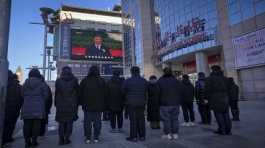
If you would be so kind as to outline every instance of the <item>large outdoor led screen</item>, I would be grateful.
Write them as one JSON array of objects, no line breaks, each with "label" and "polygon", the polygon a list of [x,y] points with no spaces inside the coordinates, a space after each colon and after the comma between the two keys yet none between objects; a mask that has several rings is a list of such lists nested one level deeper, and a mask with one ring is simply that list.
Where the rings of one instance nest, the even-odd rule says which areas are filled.
[{"label": "large outdoor led screen", "polygon": [[76,60],[80,60],[101,61],[118,61],[116,62],[122,61],[122,34],[119,32],[114,32],[98,31],[90,30],[72,29],[71,32],[71,59]]}]

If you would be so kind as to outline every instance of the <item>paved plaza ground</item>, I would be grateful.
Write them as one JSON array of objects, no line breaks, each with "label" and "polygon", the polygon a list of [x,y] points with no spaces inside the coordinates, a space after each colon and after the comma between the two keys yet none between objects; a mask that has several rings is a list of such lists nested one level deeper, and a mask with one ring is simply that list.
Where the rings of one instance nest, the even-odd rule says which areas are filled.
[{"label": "paved plaza ground", "polygon": [[[75,124],[74,131],[72,137],[72,144],[65,146],[59,146],[65,148],[130,148],[265,148],[265,101],[240,101],[241,115],[241,122],[233,122],[233,135],[229,136],[219,136],[212,133],[216,127],[216,123],[210,126],[205,126],[197,124],[195,127],[180,127],[180,136],[179,140],[173,141],[165,140],[161,139],[162,130],[151,130],[147,123],[147,140],[144,142],[135,143],[127,142],[125,139],[129,133],[128,121],[126,120],[124,124],[124,133],[120,134],[118,133],[114,134],[109,132],[110,127],[108,122],[103,122],[103,127],[101,137],[101,141],[97,144],[90,144],[88,145],[84,143],[84,137],[82,120],[82,112],[80,112],[80,118]],[[54,120],[54,115],[51,115],[50,120],[49,126],[49,130],[46,137],[39,139],[40,144],[39,148],[53,148],[58,147],[57,124]],[[24,146],[24,142],[21,128],[23,123],[20,121],[17,128],[15,135],[16,141],[10,147],[16,148],[20,148]],[[199,122],[198,112],[196,107],[196,112],[197,122]],[[183,121],[181,113],[180,117],[180,121]]]}]

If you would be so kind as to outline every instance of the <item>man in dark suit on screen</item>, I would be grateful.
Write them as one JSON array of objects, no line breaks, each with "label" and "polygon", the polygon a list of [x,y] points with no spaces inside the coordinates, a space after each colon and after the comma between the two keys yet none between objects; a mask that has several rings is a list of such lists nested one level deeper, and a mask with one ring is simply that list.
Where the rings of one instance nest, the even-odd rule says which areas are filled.
[{"label": "man in dark suit on screen", "polygon": [[88,47],[87,56],[94,56],[94,58],[110,58],[111,56],[111,52],[110,54],[109,48],[105,47],[102,43],[103,43],[102,37],[98,35],[97,34],[94,38],[94,43]]}]

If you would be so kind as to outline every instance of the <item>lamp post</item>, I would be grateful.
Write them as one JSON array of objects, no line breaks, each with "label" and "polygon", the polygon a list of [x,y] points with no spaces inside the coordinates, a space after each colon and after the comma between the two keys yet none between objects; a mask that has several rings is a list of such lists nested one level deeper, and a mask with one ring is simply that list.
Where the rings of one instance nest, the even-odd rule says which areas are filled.
[{"label": "lamp post", "polygon": [[7,82],[8,65],[9,65],[7,58],[8,48],[9,29],[10,21],[11,1],[12,0],[0,0],[0,20],[1,18],[0,25],[0,145],[2,142],[2,137],[3,125],[5,106],[5,98]]}]

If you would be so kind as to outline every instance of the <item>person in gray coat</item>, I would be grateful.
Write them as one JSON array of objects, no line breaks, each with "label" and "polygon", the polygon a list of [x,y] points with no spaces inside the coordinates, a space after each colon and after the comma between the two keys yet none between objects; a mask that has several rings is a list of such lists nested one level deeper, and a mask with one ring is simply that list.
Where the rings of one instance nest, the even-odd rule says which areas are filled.
[{"label": "person in gray coat", "polygon": [[46,87],[44,82],[42,82],[41,77],[41,75],[38,69],[32,69],[29,73],[29,77],[25,82],[22,88],[22,95],[24,99],[24,101],[22,107],[21,117],[24,121],[23,132],[25,140],[25,147],[37,146],[38,145],[37,139],[40,133],[41,122],[45,117],[46,113],[45,106],[45,98],[48,98],[48,92],[47,87]]}]

